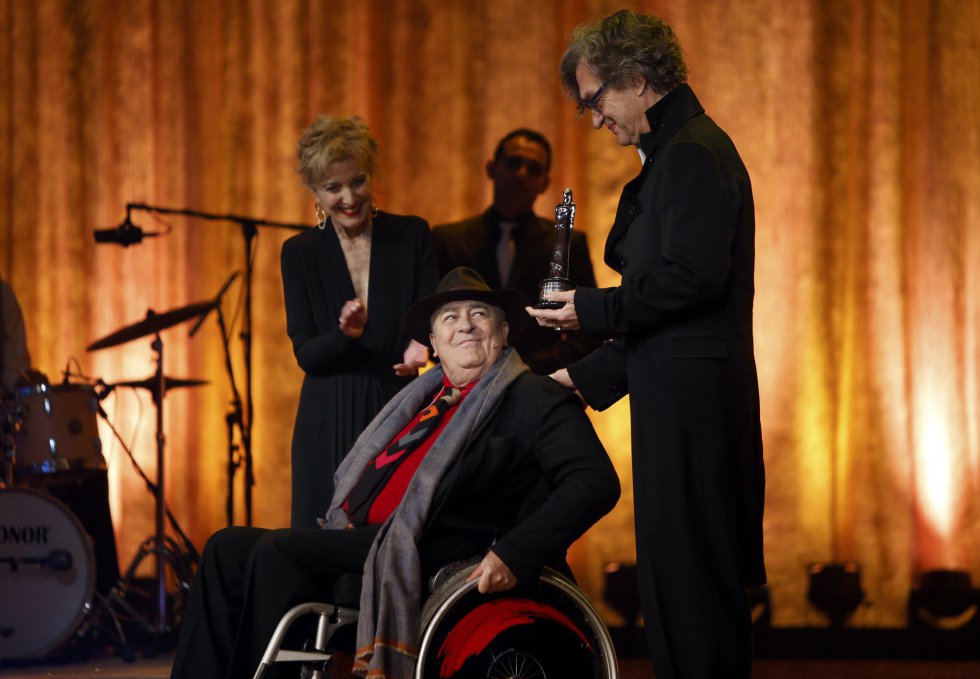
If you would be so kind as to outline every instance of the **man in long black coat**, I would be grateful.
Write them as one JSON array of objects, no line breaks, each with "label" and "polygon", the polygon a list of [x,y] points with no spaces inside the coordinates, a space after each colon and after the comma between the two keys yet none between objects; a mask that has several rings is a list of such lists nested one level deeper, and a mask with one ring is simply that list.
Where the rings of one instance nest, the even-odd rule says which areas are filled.
[{"label": "man in long black coat", "polygon": [[[534,214],[533,205],[550,184],[551,147],[546,137],[534,130],[518,128],[505,135],[498,143],[493,158],[487,161],[485,171],[493,186],[493,203],[485,212],[461,221],[435,227],[432,233],[440,276],[459,266],[475,269],[494,289],[507,287],[519,290],[533,301],[538,298],[539,281],[547,276],[554,242],[554,223]],[[598,342],[581,332],[557,332],[529,323],[523,330],[512,336],[511,343],[534,373],[547,374],[585,356],[598,346]],[[579,286],[594,287],[596,283],[585,234],[573,229],[570,247],[569,276]],[[508,254],[504,229],[508,230],[512,245]]]},{"label": "man in long black coat", "polygon": [[532,311],[543,327],[578,327],[612,338],[589,357],[552,376],[579,392],[591,406],[602,410],[629,393],[631,402],[636,537],[642,603],[649,646],[657,679],[748,677],[751,668],[750,617],[744,588],[765,583],[762,543],[764,479],[757,379],[753,348],[754,210],[749,176],[730,138],[707,116],[686,80],[686,70],[675,35],[660,19],[629,11],[577,28],[561,66],[566,91],[590,114],[594,128],[608,127],[622,146],[635,145],[642,159],[641,173],[625,186],[605,248],[605,262],[623,275],[620,287],[555,294],[566,306],[558,311]]}]

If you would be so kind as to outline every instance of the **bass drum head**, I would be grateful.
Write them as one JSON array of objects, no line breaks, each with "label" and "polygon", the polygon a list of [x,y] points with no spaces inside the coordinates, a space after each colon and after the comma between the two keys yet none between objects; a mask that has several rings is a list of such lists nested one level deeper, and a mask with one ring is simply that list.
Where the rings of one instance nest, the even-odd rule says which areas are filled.
[{"label": "bass drum head", "polygon": [[502,593],[484,595],[478,592],[476,581],[465,583],[469,568],[447,582],[432,595],[423,608],[422,637],[416,673],[418,679],[564,679],[568,677],[610,679],[618,676],[616,657],[608,631],[590,602],[572,582],[552,569],[546,569],[538,580]]},{"label": "bass drum head", "polygon": [[80,523],[66,507],[49,496],[23,489],[2,489],[0,493],[0,620],[0,660],[41,658],[62,645],[79,626],[83,617],[90,608],[95,576],[93,549]]}]

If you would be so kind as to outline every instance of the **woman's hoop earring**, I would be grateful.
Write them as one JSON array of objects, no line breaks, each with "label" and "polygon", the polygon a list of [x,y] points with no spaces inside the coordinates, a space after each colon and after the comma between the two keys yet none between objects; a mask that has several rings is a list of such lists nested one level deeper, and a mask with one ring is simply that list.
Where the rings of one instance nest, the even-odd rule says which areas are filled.
[{"label": "woman's hoop earring", "polygon": [[372,217],[377,217],[379,213],[379,210],[376,205],[372,202],[371,206],[370,213]]},{"label": "woman's hoop earring", "polygon": [[327,216],[320,203],[317,200],[315,203],[315,208],[316,224],[318,229],[323,230],[325,229],[326,222]]}]

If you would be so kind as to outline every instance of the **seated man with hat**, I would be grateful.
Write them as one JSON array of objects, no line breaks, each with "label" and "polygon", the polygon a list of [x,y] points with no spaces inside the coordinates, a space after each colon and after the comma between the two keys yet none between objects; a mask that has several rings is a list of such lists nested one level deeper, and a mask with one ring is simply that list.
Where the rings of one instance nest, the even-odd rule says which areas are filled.
[{"label": "seated man with hat", "polygon": [[619,496],[619,480],[577,397],[548,378],[532,374],[506,340],[511,327],[525,322],[526,296],[515,290],[491,290],[475,271],[461,267],[448,272],[432,295],[411,306],[404,320],[408,336],[430,345],[441,361],[397,394],[361,435],[335,475],[335,491],[322,530],[233,527],[220,530],[207,543],[182,626],[171,677],[244,677],[252,674],[280,617],[292,606],[309,600],[330,601],[333,582],[344,573],[363,573],[354,671],[382,677],[411,677],[417,653],[424,580],[443,563],[485,554],[472,575],[482,593],[502,591],[535,578],[543,565],[562,565],[568,546],[613,507]]}]

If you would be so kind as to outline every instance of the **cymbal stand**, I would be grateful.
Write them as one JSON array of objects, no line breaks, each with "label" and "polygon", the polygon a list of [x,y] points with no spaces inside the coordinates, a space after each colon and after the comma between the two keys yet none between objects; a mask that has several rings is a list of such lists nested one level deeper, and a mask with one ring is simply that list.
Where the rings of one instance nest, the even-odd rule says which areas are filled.
[{"label": "cymbal stand", "polygon": [[[177,607],[182,610],[182,599],[189,591],[194,570],[200,561],[200,555],[169,509],[165,506],[166,517],[172,529],[178,536],[180,543],[166,536],[164,555],[173,571],[178,585],[178,596]],[[124,597],[131,589],[138,566],[148,555],[156,553],[157,536],[153,536],[144,541],[136,555],[117,584],[108,595],[107,607],[112,611],[113,604],[123,609],[133,619],[138,620],[147,631],[154,631],[154,625]],[[101,405],[101,400],[106,396],[101,396],[97,402],[97,412],[110,429],[117,442],[128,457],[134,469],[144,482],[150,494],[156,496],[156,487],[137,462],[133,453]]]},{"label": "cymbal stand", "polygon": [[[99,402],[97,406],[97,413],[109,427],[117,441],[127,455],[136,472],[142,479],[151,495],[155,495],[155,485],[147,476],[136,460],[134,455],[119,432],[112,423],[108,415]],[[193,566],[200,562],[200,555],[175,518],[169,508],[165,508],[167,519],[171,527],[180,539],[180,545],[178,551],[183,552],[182,559]]]},{"label": "cymbal stand", "polygon": [[[164,451],[165,447],[163,400],[166,394],[166,380],[164,372],[164,346],[158,332],[151,346],[156,355],[157,370],[153,378],[154,386],[152,394],[156,411],[156,452],[157,474],[156,483],[151,482],[139,467],[128,448],[123,446],[154,496],[155,502],[155,533],[145,540],[117,586],[110,594],[111,600],[120,606],[142,623],[146,631],[160,636],[173,630],[168,624],[168,607],[166,585],[166,570],[167,564],[173,570],[181,595],[190,588],[190,579],[187,566],[188,559],[195,563],[200,558],[166,506],[164,493],[165,485]],[[155,618],[148,618],[135,609],[125,598],[126,591],[142,561],[151,554],[155,557],[155,570],[153,598]],[[166,534],[165,517],[169,519],[175,530],[182,539],[188,555],[182,554],[180,545]],[[113,432],[122,444],[122,439],[110,423]],[[100,407],[101,414],[108,420]]]},{"label": "cymbal stand", "polygon": [[[250,449],[250,445],[246,445],[246,430],[244,426],[242,401],[237,387],[232,364],[228,332],[223,312],[219,303],[216,310],[225,358],[225,367],[227,372],[232,393],[231,409],[226,415],[226,420],[228,439],[228,487],[226,503],[227,522],[230,527],[234,522],[234,480],[237,470],[242,463],[242,458],[239,452],[239,447],[234,438],[235,426],[242,434],[243,446],[246,451]],[[247,516],[250,525],[251,508],[250,494],[246,494]]]},{"label": "cymbal stand", "polygon": [[[243,221],[241,225],[244,239],[245,269],[245,291],[246,302],[244,310],[240,335],[243,343],[245,379],[245,413],[240,430],[242,437],[242,449],[244,453],[244,493],[246,526],[252,526],[252,496],[251,489],[255,484],[251,443],[251,432],[254,416],[252,389],[252,288],[254,253],[254,241],[258,233],[256,221]],[[233,485],[233,476],[229,483],[230,489]]]}]

